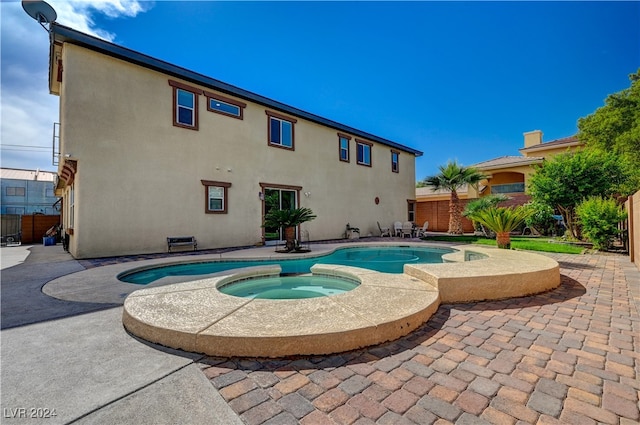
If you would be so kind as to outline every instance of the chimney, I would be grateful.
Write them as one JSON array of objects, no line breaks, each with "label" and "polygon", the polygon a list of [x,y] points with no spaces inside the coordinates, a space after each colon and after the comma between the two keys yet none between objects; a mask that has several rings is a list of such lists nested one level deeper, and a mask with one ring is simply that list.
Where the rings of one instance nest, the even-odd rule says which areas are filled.
[{"label": "chimney", "polygon": [[541,130],[532,130],[534,131],[527,132],[523,134],[524,136],[524,148],[526,148],[538,145],[542,143],[542,138],[543,134]]}]

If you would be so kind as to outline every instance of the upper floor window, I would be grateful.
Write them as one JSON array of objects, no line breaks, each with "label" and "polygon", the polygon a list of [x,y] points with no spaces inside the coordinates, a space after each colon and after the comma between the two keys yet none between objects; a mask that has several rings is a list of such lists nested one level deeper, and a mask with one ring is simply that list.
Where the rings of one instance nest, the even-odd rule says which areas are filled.
[{"label": "upper floor window", "polygon": [[180,89],[176,89],[176,123],[184,126],[195,127],[196,125],[195,121],[196,117],[196,94]]},{"label": "upper floor window", "polygon": [[272,112],[266,111],[268,118],[268,141],[270,145],[288,149],[294,150],[294,125],[297,121],[297,120]]},{"label": "upper floor window", "polygon": [[25,188],[23,187],[6,187],[6,195],[9,196],[19,196],[24,197],[25,195]]},{"label": "upper floor window", "polygon": [[207,109],[212,112],[218,113],[240,119],[243,119],[243,110],[246,106],[246,104],[223,96],[205,91],[204,93],[207,98]]},{"label": "upper floor window", "polygon": [[525,187],[524,183],[521,182],[519,183],[501,184],[491,185],[491,194],[519,193],[525,193]]},{"label": "upper floor window", "polygon": [[232,183],[203,180],[201,182],[205,188],[205,213],[218,213],[227,214],[227,197],[228,189]]},{"label": "upper floor window", "polygon": [[169,80],[169,84],[173,87],[173,123],[175,126],[197,130],[198,128],[198,95],[203,93],[201,90],[173,80]]},{"label": "upper floor window", "polygon": [[373,144],[356,139],[357,151],[357,163],[361,165],[370,166],[372,162],[371,155],[371,150]]},{"label": "upper floor window", "polygon": [[340,133],[338,133],[339,141],[339,157],[340,161],[349,162],[350,162],[349,152],[349,148],[350,142],[351,137]]},{"label": "upper floor window", "polygon": [[391,153],[391,166],[392,172],[397,173],[399,172],[399,152],[397,151],[392,150]]}]

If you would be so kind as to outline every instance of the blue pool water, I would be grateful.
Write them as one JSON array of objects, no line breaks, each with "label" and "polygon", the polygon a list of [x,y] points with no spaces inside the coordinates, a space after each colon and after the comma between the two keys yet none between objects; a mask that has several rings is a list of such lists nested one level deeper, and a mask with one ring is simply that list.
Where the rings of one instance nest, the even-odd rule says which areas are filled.
[{"label": "blue pool water", "polygon": [[427,247],[346,247],[337,250],[327,255],[308,258],[269,260],[233,260],[198,262],[160,266],[133,272],[126,272],[117,277],[122,281],[137,284],[146,285],[158,279],[169,276],[193,276],[204,275],[237,268],[265,265],[280,265],[282,269],[282,274],[302,274],[309,273],[312,266],[316,264],[326,264],[345,265],[359,267],[387,273],[402,273],[404,264],[425,263],[441,263],[443,254],[454,252],[454,249]]},{"label": "blue pool water", "polygon": [[237,297],[267,299],[296,299],[313,298],[336,295],[349,291],[355,288],[359,285],[356,281],[335,277],[316,275],[303,275],[301,276],[272,276],[249,279],[231,283],[220,288],[220,292]]}]

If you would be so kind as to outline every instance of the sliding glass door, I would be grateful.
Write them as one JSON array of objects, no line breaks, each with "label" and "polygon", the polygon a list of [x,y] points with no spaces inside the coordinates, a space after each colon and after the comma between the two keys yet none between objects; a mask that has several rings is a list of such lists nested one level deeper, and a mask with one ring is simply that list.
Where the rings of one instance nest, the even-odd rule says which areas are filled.
[{"label": "sliding glass door", "polygon": [[[264,194],[265,200],[265,206],[264,211],[266,215],[271,209],[292,209],[297,208],[297,191],[293,190],[272,188],[265,188]],[[284,228],[273,228],[265,227],[265,243],[271,245],[276,244],[284,240]]]}]

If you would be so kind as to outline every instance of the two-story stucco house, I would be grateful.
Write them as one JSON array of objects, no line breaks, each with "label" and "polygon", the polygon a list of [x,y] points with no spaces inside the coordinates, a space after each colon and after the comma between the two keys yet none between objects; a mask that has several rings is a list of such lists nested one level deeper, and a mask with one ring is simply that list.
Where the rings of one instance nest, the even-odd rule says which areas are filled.
[{"label": "two-story stucco house", "polygon": [[73,257],[80,258],[166,251],[168,236],[196,236],[199,249],[254,245],[283,237],[281,231],[262,228],[266,198],[276,197],[282,207],[301,206],[311,208],[318,218],[302,226],[313,241],[343,237],[347,223],[359,228],[362,236],[378,233],[376,221],[389,226],[394,221],[407,219],[412,214],[415,198],[415,159],[420,151],[295,108],[180,67],[53,23],[51,27],[50,92],[60,97],[60,157],[56,193],[63,197],[63,219]]}]

